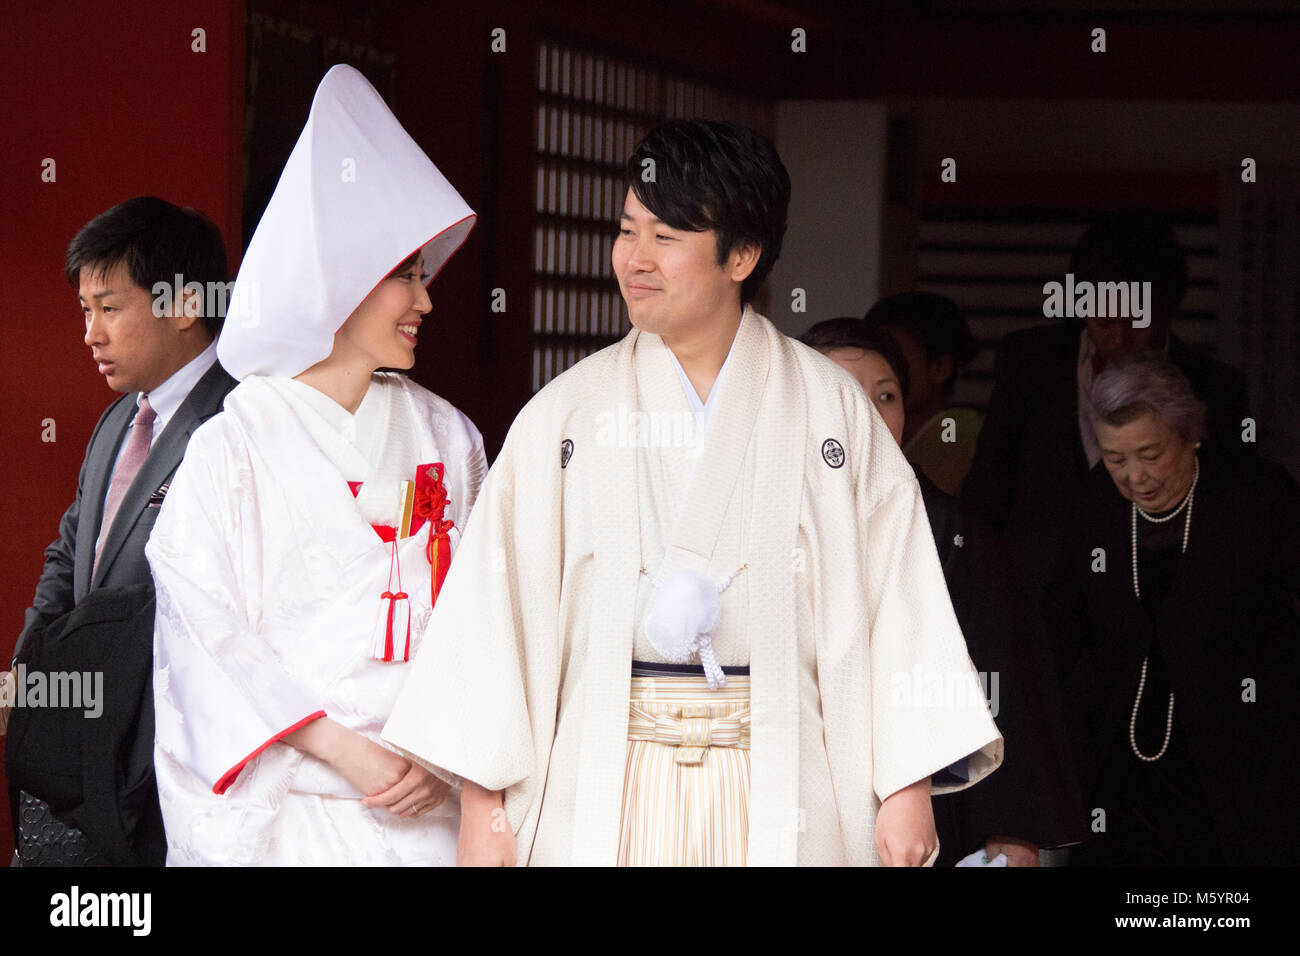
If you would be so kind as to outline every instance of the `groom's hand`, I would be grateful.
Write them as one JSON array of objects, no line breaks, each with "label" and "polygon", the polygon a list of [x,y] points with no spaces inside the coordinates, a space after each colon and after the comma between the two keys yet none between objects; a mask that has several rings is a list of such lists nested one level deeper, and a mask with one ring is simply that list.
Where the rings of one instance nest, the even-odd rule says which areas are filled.
[{"label": "groom's hand", "polygon": [[501,792],[489,791],[467,779],[462,784],[461,805],[461,822],[457,853],[457,866],[515,866],[517,861],[517,840],[503,809]]},{"label": "groom's hand", "polygon": [[938,846],[938,842],[930,796],[930,778],[926,777],[893,794],[884,800],[877,814],[875,826],[875,844],[885,866],[922,866]]}]

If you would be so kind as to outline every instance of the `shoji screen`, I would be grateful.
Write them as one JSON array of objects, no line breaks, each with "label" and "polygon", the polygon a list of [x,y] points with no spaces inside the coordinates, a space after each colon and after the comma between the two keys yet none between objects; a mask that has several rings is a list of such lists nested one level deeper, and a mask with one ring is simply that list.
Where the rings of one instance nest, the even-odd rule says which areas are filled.
[{"label": "shoji screen", "polygon": [[1221,187],[1222,241],[1221,265],[1223,321],[1219,339],[1224,359],[1257,373],[1251,376],[1251,409],[1258,421],[1260,453],[1286,465],[1294,476],[1300,477],[1300,438],[1296,422],[1300,420],[1300,169],[1271,170],[1268,179],[1243,185],[1239,169],[1224,173]]},{"label": "shoji screen", "polygon": [[[922,208],[919,225],[916,287],[948,296],[965,310],[971,330],[983,348],[959,382],[955,403],[982,408],[986,405],[993,386],[992,375],[996,346],[1007,333],[1053,321],[1043,316],[1043,283],[1063,280],[1073,248],[1096,214],[1078,211],[964,210]],[[1188,259],[1189,283],[1178,321],[1177,335],[1196,345],[1213,346],[1217,332],[1219,231],[1212,210],[1169,213],[1169,219]]]}]

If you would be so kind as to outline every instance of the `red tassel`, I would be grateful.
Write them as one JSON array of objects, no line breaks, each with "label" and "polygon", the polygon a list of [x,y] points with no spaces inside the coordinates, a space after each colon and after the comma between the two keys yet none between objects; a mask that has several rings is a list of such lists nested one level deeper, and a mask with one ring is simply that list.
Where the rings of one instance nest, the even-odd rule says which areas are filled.
[{"label": "red tassel", "polygon": [[387,599],[389,602],[386,626],[385,641],[382,660],[387,661],[393,661],[393,626],[395,595],[391,592],[385,592],[380,599]]},{"label": "red tassel", "polygon": [[[394,540],[390,565],[389,588],[381,596],[381,606],[372,635],[370,653],[372,659],[385,662],[408,661],[410,657],[410,612],[409,595],[401,589],[401,579],[400,564],[397,560],[397,544]],[[403,647],[402,657],[398,658],[394,652],[399,641]],[[397,578],[397,591],[391,589],[394,570]],[[388,605],[385,615],[383,604],[386,600]]]},{"label": "red tassel", "polygon": [[[443,516],[450,501],[442,481],[444,470],[441,463],[434,463],[417,469],[415,495],[412,507],[410,534],[414,535],[425,522],[429,523],[429,538],[426,548],[426,556],[430,564],[431,606],[435,603],[448,572],[451,558],[449,532],[455,524]],[[371,658],[387,662],[410,660],[411,643],[410,598],[402,589],[397,530],[384,526],[373,526],[383,540],[392,542],[388,588],[383,594],[371,641]],[[350,483],[354,496],[361,483]],[[403,649],[400,657],[396,652],[399,646]],[[386,613],[382,601],[388,601]],[[395,576],[397,591],[393,590]]]},{"label": "red tassel", "polygon": [[[410,653],[411,629],[409,595],[401,591],[394,592],[386,591],[381,597],[381,601],[387,601],[387,609],[385,614],[381,605],[382,632],[380,622],[376,622],[375,634],[372,638],[371,655],[373,659],[385,662],[409,661]],[[402,653],[399,657],[396,652],[398,646],[402,646]]]},{"label": "red tassel", "polygon": [[[426,548],[426,555],[431,565],[431,606],[435,604],[448,571],[451,557],[449,537],[445,530],[441,533],[435,535],[434,530],[435,525],[443,522],[430,524],[430,538]],[[445,522],[446,526],[451,527],[451,522]]]}]

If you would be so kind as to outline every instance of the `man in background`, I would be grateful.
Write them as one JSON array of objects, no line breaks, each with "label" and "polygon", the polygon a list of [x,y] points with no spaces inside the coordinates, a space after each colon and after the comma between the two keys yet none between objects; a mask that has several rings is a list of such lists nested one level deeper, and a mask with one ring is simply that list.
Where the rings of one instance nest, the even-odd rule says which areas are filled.
[{"label": "man in background", "polygon": [[998,350],[995,384],[971,468],[962,489],[962,500],[1003,534],[1011,558],[1019,568],[1027,596],[1037,607],[1063,538],[1066,518],[1088,474],[1101,458],[1094,434],[1081,418],[1079,411],[1097,373],[1116,358],[1143,349],[1163,350],[1187,376],[1197,396],[1209,406],[1206,440],[1218,448],[1248,450],[1253,446],[1242,443],[1242,420],[1247,416],[1245,376],[1179,339],[1171,331],[1188,283],[1186,257],[1170,226],[1155,214],[1128,211],[1102,220],[1088,228],[1072,253],[1069,269],[1076,282],[1151,282],[1146,326],[1125,316],[1090,317],[1031,328],[1005,336]]},{"label": "man in background", "polygon": [[[55,628],[93,592],[153,583],[144,547],[192,431],[218,411],[235,382],[216,362],[216,339],[221,329],[224,295],[227,261],[219,229],[201,214],[154,197],[139,197],[122,202],[93,219],[78,232],[67,251],[66,276],[76,290],[85,325],[84,340],[108,386],[122,395],[104,413],[93,431],[81,468],[74,499],[61,519],[58,538],[45,550],[44,566],[14,654],[18,661],[33,633]],[[57,817],[38,795],[11,789],[18,866],[92,865],[106,862],[92,838]],[[162,865],[166,851],[156,793],[151,778],[131,834],[139,859]],[[152,617],[140,626],[139,640],[152,642]],[[157,283],[182,294],[154,295]],[[69,751],[80,747],[80,741],[68,740]]]}]

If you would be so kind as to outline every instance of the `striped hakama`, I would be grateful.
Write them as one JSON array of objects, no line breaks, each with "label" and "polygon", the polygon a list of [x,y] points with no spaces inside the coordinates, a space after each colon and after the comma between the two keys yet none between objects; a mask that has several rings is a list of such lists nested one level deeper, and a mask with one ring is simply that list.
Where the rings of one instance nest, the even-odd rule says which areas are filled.
[{"label": "striped hakama", "polygon": [[749,829],[750,752],[749,677],[729,675],[726,686],[711,691],[704,676],[632,677],[627,751],[618,866],[745,866]]}]

